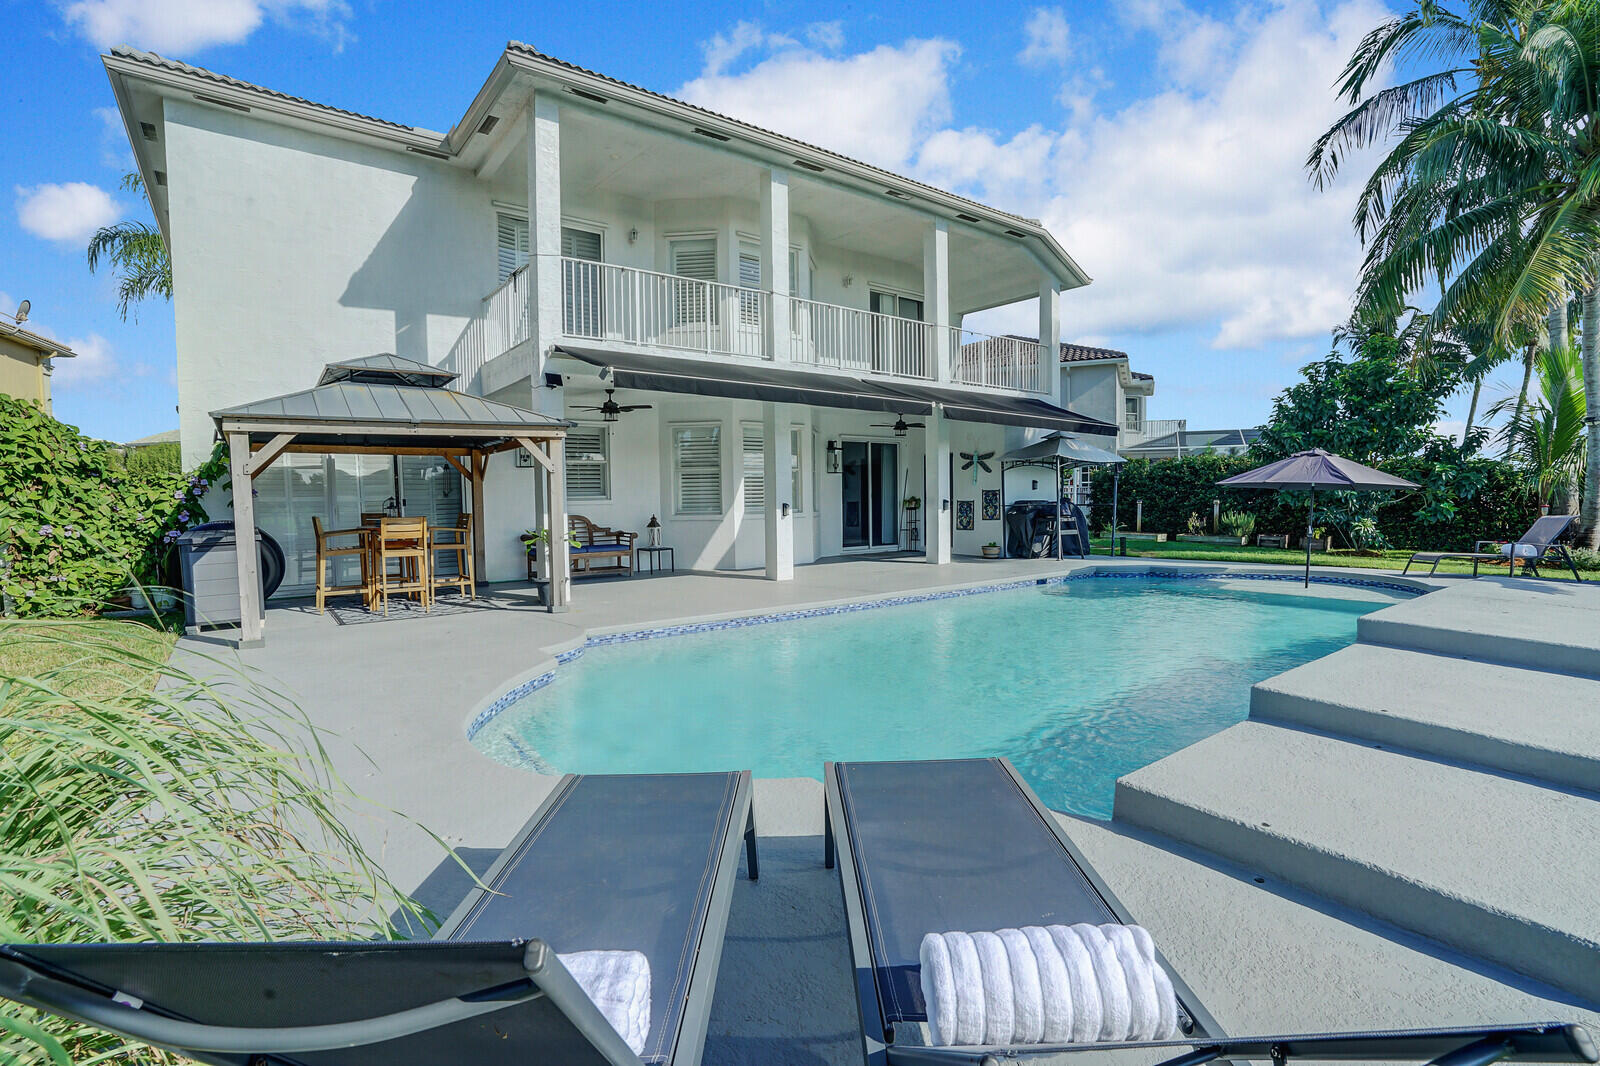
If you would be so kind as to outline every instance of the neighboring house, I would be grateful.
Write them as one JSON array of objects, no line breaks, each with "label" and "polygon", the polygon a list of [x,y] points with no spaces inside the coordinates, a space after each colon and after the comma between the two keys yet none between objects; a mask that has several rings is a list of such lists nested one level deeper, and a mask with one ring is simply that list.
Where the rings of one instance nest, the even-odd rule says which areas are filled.
[{"label": "neighboring house", "polygon": [[1208,451],[1226,455],[1244,454],[1261,435],[1259,428],[1204,431],[1180,430],[1124,447],[1121,453],[1130,458],[1161,459],[1179,457]]},{"label": "neighboring house", "polygon": [[26,321],[26,311],[22,310],[15,314],[0,313],[0,393],[36,402],[47,412],[52,410],[50,383],[54,359],[76,357],[70,348],[23,328],[21,323]]},{"label": "neighboring house", "polygon": [[124,443],[120,447],[125,451],[131,451],[166,444],[175,444],[180,442],[180,430],[174,429],[154,434]]},{"label": "neighboring house", "polygon": [[[310,388],[328,363],[387,352],[456,374],[449,387],[575,422],[566,444],[567,509],[603,525],[642,532],[655,515],[680,567],[764,569],[775,579],[816,558],[914,548],[936,563],[1000,538],[1000,517],[985,517],[985,490],[999,489],[998,455],[1052,429],[1109,434],[1113,426],[1065,410],[1048,353],[1059,339],[1059,294],[1089,280],[1043,225],[564,62],[511,43],[449,133],[440,134],[315,103],[142,52],[118,48],[103,59],[160,227],[172,252],[181,437],[186,467],[205,457],[214,439],[211,412]],[[286,547],[289,592],[312,583],[312,515],[342,529],[388,504],[450,520],[463,510],[461,477],[444,460],[422,456],[286,454],[255,480],[258,521]],[[484,502],[488,579],[519,578],[525,570],[518,536],[531,521],[534,469],[505,455],[489,465]],[[963,315],[1036,298],[1045,344],[964,331]],[[926,501],[921,513],[905,513],[907,495]]]}]

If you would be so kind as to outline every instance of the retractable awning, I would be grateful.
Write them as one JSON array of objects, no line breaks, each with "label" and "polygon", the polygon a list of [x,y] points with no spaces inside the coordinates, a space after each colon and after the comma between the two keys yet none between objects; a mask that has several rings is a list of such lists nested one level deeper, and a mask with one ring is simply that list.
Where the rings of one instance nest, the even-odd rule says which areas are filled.
[{"label": "retractable awning", "polygon": [[800,404],[909,415],[931,415],[931,401],[909,396],[895,388],[846,375],[739,362],[714,362],[685,358],[559,345],[553,351],[610,371],[611,382],[619,389],[655,391],[794,404]]},{"label": "retractable awning", "polygon": [[1115,425],[1075,413],[1039,399],[984,392],[957,390],[896,381],[883,387],[921,402],[940,404],[946,417],[956,420],[1104,435],[1116,435]]}]

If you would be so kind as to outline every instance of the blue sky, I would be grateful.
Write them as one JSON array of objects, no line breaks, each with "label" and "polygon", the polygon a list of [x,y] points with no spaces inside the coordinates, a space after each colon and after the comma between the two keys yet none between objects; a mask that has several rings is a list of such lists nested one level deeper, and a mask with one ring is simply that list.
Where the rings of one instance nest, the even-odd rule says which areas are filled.
[{"label": "blue sky", "polygon": [[[1360,253],[1348,227],[1353,181],[1319,194],[1299,169],[1311,140],[1339,110],[1328,87],[1356,39],[1384,13],[1380,0],[1185,3],[1180,0],[1004,7],[957,4],[804,5],[646,4],[556,9],[517,3],[442,5],[353,0],[7,0],[0,93],[8,121],[0,180],[0,314],[30,298],[34,325],[85,353],[57,373],[56,414],[108,439],[126,440],[175,426],[171,308],[158,300],[121,322],[110,277],[87,272],[83,237],[98,221],[149,215],[140,199],[117,188],[130,159],[98,53],[123,41],[322,102],[444,131],[458,118],[509,38],[595,69],[734,114],[1045,221],[1096,281],[1063,297],[1063,337],[1125,349],[1158,383],[1149,418],[1186,418],[1195,429],[1260,423],[1297,368],[1327,350],[1329,328],[1344,317]],[[988,314],[978,328],[1032,330],[1033,311]]]}]

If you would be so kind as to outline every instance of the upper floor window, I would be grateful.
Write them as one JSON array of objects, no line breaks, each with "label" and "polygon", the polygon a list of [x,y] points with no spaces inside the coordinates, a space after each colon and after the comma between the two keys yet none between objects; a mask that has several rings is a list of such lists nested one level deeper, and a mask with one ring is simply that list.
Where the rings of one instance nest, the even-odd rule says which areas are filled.
[{"label": "upper floor window", "polygon": [[1135,427],[1142,421],[1141,414],[1141,400],[1136,397],[1124,397],[1125,424],[1130,427]]},{"label": "upper floor window", "polygon": [[498,271],[499,281],[503,282],[513,273],[527,263],[529,255],[529,226],[526,218],[500,211],[497,216]]}]

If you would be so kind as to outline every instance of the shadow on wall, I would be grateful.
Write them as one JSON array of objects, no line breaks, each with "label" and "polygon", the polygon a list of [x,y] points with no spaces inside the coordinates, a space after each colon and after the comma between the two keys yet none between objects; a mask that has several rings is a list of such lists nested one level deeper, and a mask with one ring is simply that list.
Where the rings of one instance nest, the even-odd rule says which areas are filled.
[{"label": "shadow on wall", "polygon": [[[339,300],[342,306],[391,311],[394,317],[393,354],[431,364],[440,362],[467,323],[479,313],[483,298],[496,284],[496,243],[493,211],[486,192],[453,175],[437,173],[425,167],[416,172],[409,197],[361,266],[352,274]],[[436,336],[429,335],[429,318],[440,320]]]}]

